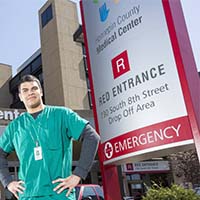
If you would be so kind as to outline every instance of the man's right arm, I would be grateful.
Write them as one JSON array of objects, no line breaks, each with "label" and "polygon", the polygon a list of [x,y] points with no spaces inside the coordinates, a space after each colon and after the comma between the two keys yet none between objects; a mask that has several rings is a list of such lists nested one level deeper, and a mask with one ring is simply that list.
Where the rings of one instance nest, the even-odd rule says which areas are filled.
[{"label": "man's right arm", "polygon": [[22,181],[13,181],[12,177],[9,172],[8,166],[8,162],[7,159],[8,153],[7,153],[0,148],[0,180],[5,189],[7,187],[10,192],[12,192],[17,199],[19,198],[18,193],[20,193],[22,194],[25,189],[25,188],[21,185],[25,183]]},{"label": "man's right arm", "polygon": [[8,166],[8,162],[7,159],[8,153],[7,153],[0,148],[0,180],[5,189],[7,186],[7,185],[13,181],[12,177],[9,172]]}]

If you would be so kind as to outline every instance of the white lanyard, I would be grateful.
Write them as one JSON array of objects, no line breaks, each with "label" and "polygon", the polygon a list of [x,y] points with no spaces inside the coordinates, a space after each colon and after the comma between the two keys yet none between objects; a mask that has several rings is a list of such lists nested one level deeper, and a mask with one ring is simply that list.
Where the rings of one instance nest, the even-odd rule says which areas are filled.
[{"label": "white lanyard", "polygon": [[34,155],[35,161],[40,160],[42,160],[43,159],[42,154],[42,149],[40,145],[39,146],[39,142],[38,133],[33,125],[32,126],[33,130],[34,129],[36,135],[36,139],[35,140],[31,132],[29,132],[30,135],[33,142],[36,146],[34,148]]}]

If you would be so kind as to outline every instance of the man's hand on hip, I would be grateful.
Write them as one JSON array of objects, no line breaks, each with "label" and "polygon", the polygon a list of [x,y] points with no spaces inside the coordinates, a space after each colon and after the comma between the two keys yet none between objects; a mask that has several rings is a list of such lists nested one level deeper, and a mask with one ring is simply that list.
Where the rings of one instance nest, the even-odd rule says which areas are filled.
[{"label": "man's hand on hip", "polygon": [[68,191],[66,195],[67,196],[68,196],[73,188],[79,183],[81,179],[80,177],[75,175],[72,175],[66,178],[61,178],[57,179],[52,182],[53,184],[58,183],[60,183],[54,188],[54,192],[55,190],[59,195],[63,190],[68,189]]},{"label": "man's hand on hip", "polygon": [[21,185],[25,183],[22,181],[13,181],[7,185],[8,190],[12,193],[13,193],[16,198],[18,199],[19,198],[18,193],[23,194],[23,193],[25,189],[25,188]]}]

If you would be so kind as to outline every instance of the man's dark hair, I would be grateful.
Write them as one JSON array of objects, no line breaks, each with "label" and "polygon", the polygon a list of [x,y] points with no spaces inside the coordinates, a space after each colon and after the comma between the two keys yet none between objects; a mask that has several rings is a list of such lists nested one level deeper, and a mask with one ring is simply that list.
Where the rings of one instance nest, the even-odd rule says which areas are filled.
[{"label": "man's dark hair", "polygon": [[18,85],[18,91],[20,94],[20,87],[22,83],[27,82],[33,82],[33,81],[37,82],[38,86],[42,89],[41,84],[39,80],[39,79],[32,75],[24,75],[20,80],[19,84]]}]

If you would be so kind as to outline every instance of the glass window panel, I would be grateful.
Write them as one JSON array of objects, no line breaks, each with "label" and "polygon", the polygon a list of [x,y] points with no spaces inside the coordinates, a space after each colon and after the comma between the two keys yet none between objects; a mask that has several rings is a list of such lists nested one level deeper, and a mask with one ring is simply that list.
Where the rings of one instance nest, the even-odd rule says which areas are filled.
[{"label": "glass window panel", "polygon": [[32,72],[36,71],[38,69],[40,69],[38,68],[42,65],[41,56],[41,55],[35,59],[32,63],[31,66],[32,64]]},{"label": "glass window panel", "polygon": [[92,199],[90,200],[98,200],[96,196],[96,194],[93,189],[94,188],[89,187],[85,187],[83,193],[83,197],[81,198],[87,198],[87,197]]},{"label": "glass window panel", "polygon": [[96,186],[95,188],[97,193],[98,193],[98,195],[100,198],[100,200],[104,200],[104,196],[102,188]]},{"label": "glass window panel", "polygon": [[53,17],[52,9],[52,5],[50,5],[41,15],[42,27],[44,27]]},{"label": "glass window panel", "polygon": [[31,73],[31,66],[29,64],[27,67],[23,69],[20,73],[21,77],[23,76]]}]

